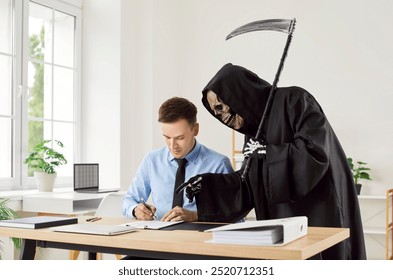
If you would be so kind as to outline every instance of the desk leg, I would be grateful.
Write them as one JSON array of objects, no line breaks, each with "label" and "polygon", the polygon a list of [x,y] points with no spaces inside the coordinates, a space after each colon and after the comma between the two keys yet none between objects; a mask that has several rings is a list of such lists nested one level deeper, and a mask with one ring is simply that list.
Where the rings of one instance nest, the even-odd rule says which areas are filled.
[{"label": "desk leg", "polygon": [[97,258],[97,253],[95,252],[88,252],[88,260],[96,260]]},{"label": "desk leg", "polygon": [[20,259],[25,260],[34,260],[36,251],[36,242],[35,240],[25,239],[24,241],[23,239],[21,246]]}]

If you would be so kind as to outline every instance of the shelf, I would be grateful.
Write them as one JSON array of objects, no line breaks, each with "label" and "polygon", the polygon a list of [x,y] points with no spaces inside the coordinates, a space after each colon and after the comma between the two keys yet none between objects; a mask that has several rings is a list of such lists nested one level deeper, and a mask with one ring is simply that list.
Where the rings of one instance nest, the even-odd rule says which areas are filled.
[{"label": "shelf", "polygon": [[385,252],[387,247],[386,244],[386,195],[382,194],[378,194],[368,195],[363,194],[358,196],[359,204],[362,220],[367,255],[369,259],[384,259]]},{"label": "shelf", "polygon": [[384,235],[386,234],[386,231],[384,227],[365,227],[363,230],[365,234],[369,234]]},{"label": "shelf", "polygon": [[23,196],[23,211],[30,212],[46,213],[61,214],[82,214],[91,212],[95,212],[99,204],[106,194],[93,194],[70,192],[58,193],[54,193],[41,193],[33,195],[27,195]]},{"label": "shelf", "polygon": [[358,199],[362,199],[377,200],[385,200],[386,198],[386,196],[382,195],[360,195],[359,194]]}]

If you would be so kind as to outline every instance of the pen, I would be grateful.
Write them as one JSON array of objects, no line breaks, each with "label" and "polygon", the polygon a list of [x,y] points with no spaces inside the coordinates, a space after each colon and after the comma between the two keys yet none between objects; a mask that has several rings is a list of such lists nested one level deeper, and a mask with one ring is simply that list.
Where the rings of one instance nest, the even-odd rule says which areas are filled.
[{"label": "pen", "polygon": [[150,206],[145,202],[143,198],[140,198],[141,204],[142,202],[144,206],[149,210],[150,210],[150,211],[152,214],[154,219],[156,220],[157,218],[153,212]]},{"label": "pen", "polygon": [[91,218],[85,220],[88,222],[93,222],[103,219],[100,217],[95,217]]}]

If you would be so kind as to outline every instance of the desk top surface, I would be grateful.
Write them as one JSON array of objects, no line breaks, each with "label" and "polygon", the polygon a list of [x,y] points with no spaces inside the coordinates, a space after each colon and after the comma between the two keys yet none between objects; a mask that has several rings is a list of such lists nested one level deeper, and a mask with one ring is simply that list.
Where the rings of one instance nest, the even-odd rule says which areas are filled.
[{"label": "desk top surface", "polygon": [[[348,238],[349,236],[349,229],[343,228],[333,228],[309,227],[307,235],[288,244],[281,246],[257,246],[241,245],[219,244],[207,243],[206,241],[212,239],[212,233],[184,230],[176,230],[172,231],[160,230],[139,230],[135,232],[114,236],[103,236],[84,234],[78,234],[55,232],[50,228],[34,230],[30,229],[25,229],[0,227],[0,236],[16,237],[19,238],[86,245],[99,246],[114,248],[122,248],[163,252],[170,252],[184,254],[193,254],[213,256],[221,256],[237,258],[272,259],[306,259]],[[120,224],[130,221],[122,218],[104,218],[96,223],[109,224]],[[82,223],[86,221],[86,217],[80,217],[78,222]]]}]

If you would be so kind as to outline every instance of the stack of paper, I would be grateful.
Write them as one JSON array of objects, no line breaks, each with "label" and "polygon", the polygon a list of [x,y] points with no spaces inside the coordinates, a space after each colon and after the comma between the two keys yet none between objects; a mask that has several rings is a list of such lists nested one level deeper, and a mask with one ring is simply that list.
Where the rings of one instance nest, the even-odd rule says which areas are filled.
[{"label": "stack of paper", "polygon": [[206,232],[213,232],[213,239],[208,242],[215,243],[237,244],[246,245],[284,245],[307,234],[308,226],[308,219],[304,216],[297,216],[288,218],[267,220],[249,221],[227,225],[206,230]]},{"label": "stack of paper", "polygon": [[275,227],[260,227],[245,229],[232,230],[228,230],[213,232],[213,238],[215,243],[225,243],[247,245],[269,245],[274,244],[283,239],[283,231],[282,226],[277,226]]}]

